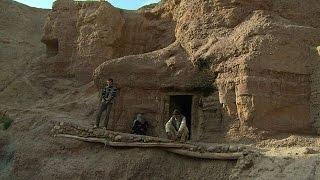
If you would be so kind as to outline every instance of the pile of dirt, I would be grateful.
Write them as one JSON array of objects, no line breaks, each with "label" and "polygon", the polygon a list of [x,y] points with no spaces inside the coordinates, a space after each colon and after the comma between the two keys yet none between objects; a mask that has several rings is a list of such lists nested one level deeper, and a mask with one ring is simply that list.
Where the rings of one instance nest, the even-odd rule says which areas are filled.
[{"label": "pile of dirt", "polygon": [[319,144],[320,138],[317,136],[312,136],[294,135],[282,134],[282,135],[271,137],[253,144],[251,146],[260,150],[260,154],[251,154],[242,158],[237,161],[237,164],[233,170],[230,179],[279,179],[320,179],[320,172],[319,165],[320,161],[319,157],[320,151]]}]

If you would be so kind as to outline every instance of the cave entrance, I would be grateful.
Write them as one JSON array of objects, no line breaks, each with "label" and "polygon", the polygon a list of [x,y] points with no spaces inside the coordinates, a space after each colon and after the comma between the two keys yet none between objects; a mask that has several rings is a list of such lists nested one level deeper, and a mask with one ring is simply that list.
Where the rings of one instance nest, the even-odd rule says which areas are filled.
[{"label": "cave entrance", "polygon": [[178,109],[186,118],[187,122],[187,126],[189,130],[189,140],[191,137],[192,128],[191,130],[192,124],[192,102],[193,96],[191,95],[174,95],[170,96],[170,102],[169,109],[170,117],[175,109]]},{"label": "cave entrance", "polygon": [[47,40],[45,41],[46,47],[46,51],[47,57],[52,57],[57,55],[59,50],[59,44],[58,39],[53,39],[51,40]]}]

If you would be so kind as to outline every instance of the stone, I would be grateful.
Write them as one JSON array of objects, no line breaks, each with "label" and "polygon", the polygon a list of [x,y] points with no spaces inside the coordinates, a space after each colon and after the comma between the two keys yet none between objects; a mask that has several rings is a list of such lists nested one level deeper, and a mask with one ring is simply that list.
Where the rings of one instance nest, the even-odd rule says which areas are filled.
[{"label": "stone", "polygon": [[216,148],[216,152],[218,153],[223,152],[223,145],[217,145]]},{"label": "stone", "polygon": [[143,139],[140,137],[134,137],[134,141],[137,142],[141,142]]},{"label": "stone", "polygon": [[230,145],[229,148],[229,152],[237,152],[238,151],[238,147],[235,145]]},{"label": "stone", "polygon": [[307,147],[306,149],[305,147],[305,151],[302,153],[307,154],[318,154],[319,152],[319,150],[315,150],[317,149]]},{"label": "stone", "polygon": [[116,135],[118,136],[115,136],[114,140],[117,141],[121,141],[122,140],[122,136],[120,135]]},{"label": "stone", "polygon": [[217,146],[209,146],[207,149],[207,151],[211,152],[215,152],[217,150]]},{"label": "stone", "polygon": [[243,146],[238,146],[238,151],[240,152],[244,150],[246,148]]},{"label": "stone", "polygon": [[222,145],[221,147],[221,151],[225,153],[229,151],[229,145]]}]

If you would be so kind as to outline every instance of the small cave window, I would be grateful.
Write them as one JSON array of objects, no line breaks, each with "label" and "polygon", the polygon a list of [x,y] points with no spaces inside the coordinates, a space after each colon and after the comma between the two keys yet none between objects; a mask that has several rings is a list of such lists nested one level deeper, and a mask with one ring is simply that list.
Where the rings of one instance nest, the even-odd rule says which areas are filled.
[{"label": "small cave window", "polygon": [[52,39],[54,40],[49,40],[45,41],[46,47],[46,51],[47,57],[52,57],[57,55],[59,50],[59,44],[58,39]]},{"label": "small cave window", "polygon": [[174,110],[174,109],[178,109],[186,118],[187,122],[187,126],[189,130],[189,139],[191,138],[192,126],[192,102],[193,96],[191,95],[172,95],[174,96],[170,96],[170,100],[169,115],[171,116]]}]

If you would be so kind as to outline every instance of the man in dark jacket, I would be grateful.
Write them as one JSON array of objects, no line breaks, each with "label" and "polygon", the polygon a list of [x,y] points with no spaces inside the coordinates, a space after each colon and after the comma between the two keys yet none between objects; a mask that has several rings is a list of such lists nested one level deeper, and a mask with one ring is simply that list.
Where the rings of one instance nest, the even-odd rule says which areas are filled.
[{"label": "man in dark jacket", "polygon": [[96,122],[94,126],[94,128],[95,128],[99,127],[101,116],[104,111],[106,111],[106,114],[104,122],[104,127],[107,128],[108,123],[110,114],[111,112],[112,106],[114,102],[117,93],[117,89],[113,84],[113,79],[108,79],[107,84],[107,85],[102,91],[100,98],[100,107],[96,118]]}]

